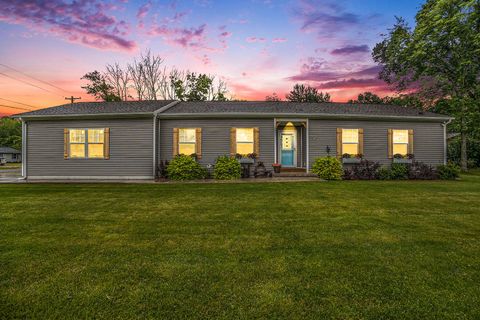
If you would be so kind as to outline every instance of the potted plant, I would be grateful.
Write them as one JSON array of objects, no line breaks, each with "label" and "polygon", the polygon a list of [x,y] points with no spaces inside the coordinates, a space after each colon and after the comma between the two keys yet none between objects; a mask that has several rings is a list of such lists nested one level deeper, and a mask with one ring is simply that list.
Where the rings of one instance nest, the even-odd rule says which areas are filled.
[{"label": "potted plant", "polygon": [[281,164],[277,163],[273,163],[275,164],[272,164],[273,170],[274,168],[274,173],[280,173],[281,171],[281,166],[282,168]]},{"label": "potted plant", "polygon": [[400,154],[396,154],[394,155],[393,156],[393,163],[398,163],[409,164],[413,162],[414,156],[413,154],[408,154],[404,155]]},{"label": "potted plant", "polygon": [[240,154],[236,154],[236,157],[238,161],[242,164],[254,164],[255,160],[257,156],[255,153],[249,153],[251,154],[244,155]]},{"label": "potted plant", "polygon": [[355,164],[360,163],[363,156],[362,154],[356,154],[354,155],[346,153],[342,155],[342,163],[347,164]]}]

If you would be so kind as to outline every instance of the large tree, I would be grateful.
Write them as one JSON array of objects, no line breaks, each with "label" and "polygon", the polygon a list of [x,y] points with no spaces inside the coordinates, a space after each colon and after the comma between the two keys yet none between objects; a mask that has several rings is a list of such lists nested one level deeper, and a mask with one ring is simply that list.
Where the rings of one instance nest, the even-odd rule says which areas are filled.
[{"label": "large tree", "polygon": [[323,102],[330,102],[330,95],[327,93],[320,92],[315,88],[308,85],[300,84],[295,84],[292,90],[286,95],[286,100],[293,102],[314,102],[318,103]]},{"label": "large tree", "polygon": [[448,99],[454,107],[451,114],[457,118],[461,135],[461,165],[463,170],[467,170],[467,137],[476,123],[479,110],[478,103],[480,96],[480,0],[427,0],[416,16],[416,27],[412,30],[403,19],[399,18],[384,40],[376,45],[372,53],[374,60],[383,66],[380,74],[380,78],[393,85],[400,91],[410,90],[414,91],[429,105],[434,105],[439,99]]},{"label": "large tree", "polygon": [[117,90],[111,84],[107,83],[107,79],[106,76],[98,71],[94,71],[86,74],[81,78],[90,81],[84,86],[81,87],[86,90],[88,94],[90,94],[94,96],[96,100],[109,101],[122,101],[121,96],[117,95]]}]

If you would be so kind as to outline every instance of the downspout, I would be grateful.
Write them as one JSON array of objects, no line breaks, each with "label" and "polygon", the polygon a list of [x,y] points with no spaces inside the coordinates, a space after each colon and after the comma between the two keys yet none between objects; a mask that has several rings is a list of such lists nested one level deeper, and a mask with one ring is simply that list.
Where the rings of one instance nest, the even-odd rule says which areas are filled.
[{"label": "downspout", "polygon": [[452,119],[450,119],[443,123],[442,124],[444,132],[444,165],[448,164],[447,163],[447,128],[446,128],[449,123],[451,123]]},{"label": "downspout", "polygon": [[157,133],[157,129],[156,131],[157,125],[157,114],[154,113],[153,118],[153,171],[153,178],[156,179],[157,169],[157,159],[156,152],[157,154],[157,149],[156,144],[157,146],[157,138],[156,140]]},{"label": "downspout", "polygon": [[20,119],[22,123],[22,167],[21,172],[22,170],[22,175],[21,179],[26,181],[27,177],[27,124],[21,117]]},{"label": "downspout", "polygon": [[309,118],[307,118],[306,126],[307,124],[306,131],[306,172],[309,173],[310,171],[310,167],[309,150],[310,152],[309,143],[310,143],[309,136]]}]

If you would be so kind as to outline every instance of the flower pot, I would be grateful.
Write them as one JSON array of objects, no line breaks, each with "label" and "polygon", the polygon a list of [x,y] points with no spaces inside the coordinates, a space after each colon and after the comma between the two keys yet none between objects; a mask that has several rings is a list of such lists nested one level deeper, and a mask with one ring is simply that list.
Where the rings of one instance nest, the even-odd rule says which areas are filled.
[{"label": "flower pot", "polygon": [[393,163],[406,164],[411,164],[413,162],[412,159],[402,158],[393,158]]},{"label": "flower pot", "polygon": [[240,158],[239,160],[240,164],[254,164],[255,160],[251,158]]},{"label": "flower pot", "polygon": [[357,164],[361,162],[361,158],[342,158],[342,163],[347,164]]}]

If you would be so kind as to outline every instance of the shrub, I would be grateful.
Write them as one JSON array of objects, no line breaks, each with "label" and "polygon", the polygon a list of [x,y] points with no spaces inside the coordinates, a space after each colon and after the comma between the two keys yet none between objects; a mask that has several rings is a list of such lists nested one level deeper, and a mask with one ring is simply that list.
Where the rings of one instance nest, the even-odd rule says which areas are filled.
[{"label": "shrub", "polygon": [[411,179],[430,180],[437,179],[438,177],[436,172],[434,168],[433,167],[422,162],[414,162],[408,166],[408,178]]},{"label": "shrub", "polygon": [[377,173],[379,181],[380,180],[390,180],[391,178],[391,170],[389,168],[385,167],[381,167],[378,171]]},{"label": "shrub", "polygon": [[392,163],[390,170],[390,179],[397,180],[403,180],[408,179],[409,168],[408,167],[406,164],[394,163]]},{"label": "shrub", "polygon": [[312,172],[317,175],[322,179],[329,180],[341,180],[343,172],[342,166],[341,162],[337,159],[332,157],[325,157],[317,158],[314,162],[312,166]]},{"label": "shrub", "polygon": [[353,173],[353,177],[354,179],[365,180],[370,180],[377,179],[378,177],[378,171],[381,165],[377,162],[365,160],[360,160],[362,161],[358,164],[354,165],[352,168]]},{"label": "shrub", "polygon": [[446,165],[441,165],[437,166],[437,173],[439,178],[445,180],[453,180],[459,177],[460,171],[460,167],[455,164],[451,162],[450,162]]},{"label": "shrub", "polygon": [[241,166],[237,159],[226,156],[221,156],[217,158],[214,168],[213,175],[215,179],[224,180],[230,180],[237,179],[241,177]]},{"label": "shrub", "polygon": [[206,177],[206,170],[200,166],[200,164],[196,162],[194,158],[190,156],[184,155],[177,155],[169,164],[166,170],[168,178],[174,180],[183,180],[202,179]]}]

